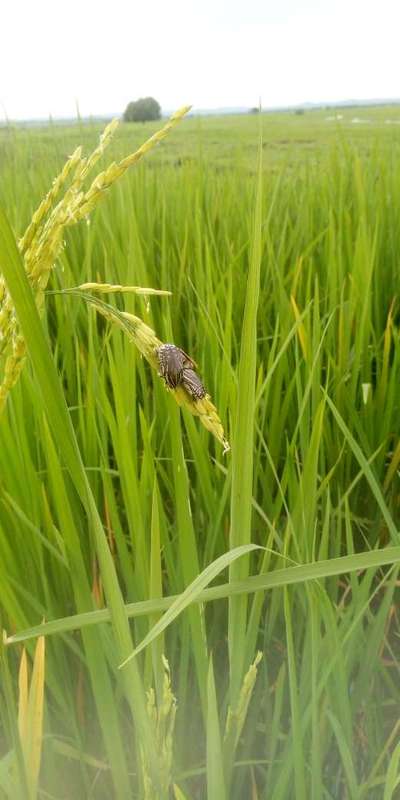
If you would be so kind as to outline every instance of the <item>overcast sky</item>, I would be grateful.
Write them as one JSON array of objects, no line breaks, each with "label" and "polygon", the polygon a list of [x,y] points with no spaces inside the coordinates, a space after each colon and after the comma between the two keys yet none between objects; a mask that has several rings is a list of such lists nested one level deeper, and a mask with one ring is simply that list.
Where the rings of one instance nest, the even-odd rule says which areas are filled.
[{"label": "overcast sky", "polygon": [[400,0],[178,0],[107,0],[3,0],[0,18],[0,115],[13,119],[75,115],[77,101],[82,115],[122,112],[129,101],[141,96],[152,95],[169,111],[189,102],[198,108],[257,105],[260,96],[264,107],[311,101],[400,97],[399,42]]}]

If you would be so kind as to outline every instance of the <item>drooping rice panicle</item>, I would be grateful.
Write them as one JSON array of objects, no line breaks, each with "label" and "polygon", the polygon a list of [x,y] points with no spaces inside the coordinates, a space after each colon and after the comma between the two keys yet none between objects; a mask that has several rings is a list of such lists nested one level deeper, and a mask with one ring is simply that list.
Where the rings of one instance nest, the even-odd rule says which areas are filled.
[{"label": "drooping rice panicle", "polygon": [[[120,311],[99,299],[81,291],[67,290],[67,293],[74,294],[94,306],[97,312],[122,329],[153,368],[159,373],[158,350],[164,343],[157,337],[152,329],[138,317],[127,312]],[[215,407],[208,393],[203,397],[199,399],[193,397],[179,384],[174,388],[169,389],[178,404],[186,409],[193,415],[199,417],[202,424],[222,445],[225,453],[230,450],[230,445],[225,436],[224,429]]]},{"label": "drooping rice panicle", "polygon": [[[191,106],[185,106],[174,114],[162,129],[149,138],[138,150],[117,164],[113,163],[104,171],[100,173],[86,192],[82,188],[85,178],[103,154],[118,126],[118,119],[108,124],[100,138],[99,144],[87,159],[82,159],[80,146],[76,149],[65,165],[46,196],[40,204],[18,246],[24,259],[25,269],[33,289],[37,307],[41,312],[44,302],[44,293],[52,270],[63,246],[65,228],[86,217],[102,198],[108,188],[164,138],[189,110]],[[3,360],[0,376],[0,411],[4,405],[8,394],[18,379],[24,362],[25,346],[14,312],[13,305],[2,277],[0,277],[0,356]],[[53,205],[72,172],[72,181],[58,203]],[[154,294],[154,290],[140,290],[137,286],[127,290],[143,294]],[[92,284],[90,291],[122,291],[122,288],[95,289]]]},{"label": "drooping rice panicle", "polygon": [[21,334],[18,334],[13,341],[12,349],[12,353],[6,357],[2,380],[0,386],[0,413],[4,406],[9,392],[13,387],[17,381],[24,366],[26,355],[26,348],[25,341]]},{"label": "drooping rice panicle", "polygon": [[[110,293],[134,293],[140,295],[154,295],[171,296],[171,291],[135,286],[126,286],[118,284],[96,283],[84,283],[75,288],[80,291],[90,291],[101,294]],[[66,289],[66,292],[75,290]]]}]

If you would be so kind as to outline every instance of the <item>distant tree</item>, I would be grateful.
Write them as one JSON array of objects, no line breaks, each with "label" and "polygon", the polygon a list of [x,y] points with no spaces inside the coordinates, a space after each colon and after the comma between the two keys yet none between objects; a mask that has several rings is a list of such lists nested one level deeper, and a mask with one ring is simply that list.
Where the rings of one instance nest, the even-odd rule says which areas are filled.
[{"label": "distant tree", "polygon": [[294,113],[297,115],[303,115],[304,113],[304,109],[300,108],[296,109]]},{"label": "distant tree", "polygon": [[250,114],[258,114],[260,112],[260,108],[258,107],[252,107],[249,111]]},{"label": "distant tree", "polygon": [[153,97],[146,97],[131,102],[127,105],[122,119],[126,122],[142,122],[150,120],[158,120],[161,116],[161,108],[158,102]]}]

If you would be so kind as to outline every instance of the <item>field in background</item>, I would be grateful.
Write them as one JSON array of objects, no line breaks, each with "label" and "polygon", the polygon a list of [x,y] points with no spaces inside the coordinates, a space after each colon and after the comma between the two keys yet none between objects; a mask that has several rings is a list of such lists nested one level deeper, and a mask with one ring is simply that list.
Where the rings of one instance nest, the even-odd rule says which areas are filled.
[{"label": "field in background", "polygon": [[[173,711],[159,715],[155,750],[174,754],[164,759],[165,781],[176,799],[394,798],[399,777],[400,634],[396,603],[398,567],[363,569],[359,554],[399,544],[400,380],[399,277],[400,235],[400,108],[339,110],[342,120],[326,120],[335,112],[263,115],[261,206],[257,204],[258,115],[185,120],[159,148],[112,189],[88,220],[69,232],[49,288],[68,288],[91,280],[168,289],[173,297],[105,299],[142,317],[162,340],[175,342],[195,358],[232,443],[232,453],[224,456],[218,443],[176,404],[122,333],[109,327],[75,297],[48,296],[44,320],[84,463],[112,553],[124,599],[129,603],[181,592],[200,571],[231,547],[249,541],[269,549],[250,554],[248,568],[251,576],[329,559],[321,579],[251,593],[237,605],[222,598],[185,612],[137,659],[146,689],[153,685],[162,708],[163,652],[169,661],[172,690],[177,699],[175,728],[169,732]],[[74,491],[48,423],[34,373],[28,363],[0,421],[0,565],[2,626],[10,634],[84,611],[87,600],[76,585],[80,574],[96,609],[105,607],[103,584],[83,506]],[[135,703],[116,663],[112,629],[106,624],[47,637],[44,736],[39,798],[169,797],[167,788],[157,794],[146,783],[148,768],[134,731]],[[18,237],[64,162],[78,143],[91,150],[101,129],[78,124],[69,128],[0,129],[0,201]],[[15,737],[20,646],[11,645],[4,655],[10,686],[3,680],[1,790],[7,798],[7,759]],[[103,162],[131,153],[157,125],[122,125]],[[248,274],[261,252],[256,343],[243,323]],[[159,617],[155,614],[132,621],[133,638],[139,643]],[[241,507],[240,484],[252,479],[252,511]],[[257,345],[254,425],[252,421],[251,347]],[[348,555],[352,573],[335,576],[336,559]],[[260,650],[264,656],[245,684],[244,677]],[[236,568],[245,579],[247,563]],[[229,580],[225,571],[214,584]],[[32,656],[36,641],[27,641]]]},{"label": "field in background", "polygon": [[[326,109],[298,114],[290,112],[263,114],[264,162],[265,170],[269,170],[273,162],[300,157],[308,153],[314,157],[321,154],[339,139],[344,139],[363,149],[371,146],[376,137],[389,143],[397,139],[397,132],[400,125],[400,105],[369,108]],[[258,114],[241,114],[216,117],[191,117],[154,153],[147,167],[168,163],[177,167],[204,158],[207,163],[231,170],[233,159],[236,167],[246,166],[254,170],[256,161],[258,122]],[[74,147],[84,143],[87,148],[94,146],[104,125],[94,122],[90,125],[78,122],[72,126],[52,124],[30,128],[22,125],[0,128],[0,144],[17,138],[19,157],[26,146],[34,159],[44,158],[47,162],[56,159],[55,168],[59,166]],[[150,134],[160,128],[160,123],[151,123],[121,126],[118,137],[114,145],[114,155],[128,154]]]}]

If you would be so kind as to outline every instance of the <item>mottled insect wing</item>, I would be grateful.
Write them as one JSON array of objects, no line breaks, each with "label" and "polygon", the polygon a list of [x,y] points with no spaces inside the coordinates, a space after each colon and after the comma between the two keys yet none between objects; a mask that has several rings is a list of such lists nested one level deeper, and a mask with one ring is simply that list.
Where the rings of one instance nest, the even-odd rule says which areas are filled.
[{"label": "mottled insect wing", "polygon": [[196,372],[190,368],[184,368],[183,373],[183,385],[186,390],[194,400],[198,400],[204,398],[206,394],[205,388]]},{"label": "mottled insect wing", "polygon": [[183,370],[186,368],[190,369],[195,366],[195,362],[180,348],[171,343],[167,343],[158,347],[157,354],[160,372],[159,373],[164,379],[169,388],[175,388],[183,382]]},{"label": "mottled insect wing", "polygon": [[186,356],[181,349],[172,344],[164,344],[158,348],[157,353],[160,371],[160,374],[164,379],[167,385],[171,388],[176,388],[182,381],[183,366],[184,366]]},{"label": "mottled insect wing", "polygon": [[183,363],[184,368],[195,370],[197,368],[197,364],[196,363],[185,351],[181,350],[181,352],[184,357],[184,365]]}]

